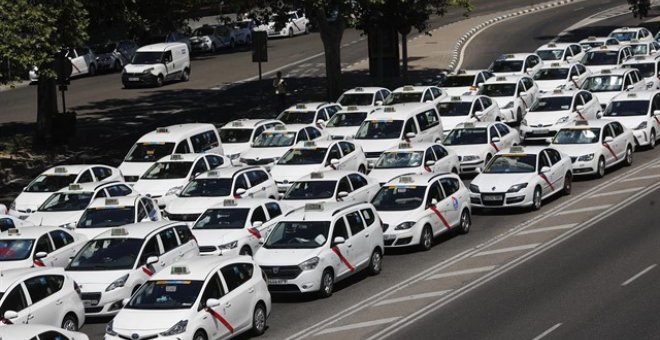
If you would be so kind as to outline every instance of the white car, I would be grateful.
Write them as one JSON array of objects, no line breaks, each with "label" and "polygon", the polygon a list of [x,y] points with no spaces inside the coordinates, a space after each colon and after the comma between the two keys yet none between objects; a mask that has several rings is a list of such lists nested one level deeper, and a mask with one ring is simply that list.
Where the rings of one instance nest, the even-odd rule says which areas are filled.
[{"label": "white car", "polygon": [[234,258],[212,257],[195,258],[179,262],[167,268],[153,277],[133,296],[127,302],[125,307],[106,325],[105,340],[135,339],[223,339],[232,338],[250,330],[257,336],[263,334],[267,328],[267,319],[271,311],[271,297],[263,273],[250,257],[242,256]]},{"label": "white car", "polygon": [[557,135],[552,139],[550,146],[570,156],[574,175],[594,175],[600,178],[604,176],[606,169],[622,162],[626,165],[631,165],[635,143],[635,139],[631,129],[625,128],[618,122],[605,119],[601,120],[576,121],[558,131]]},{"label": "white car", "polygon": [[14,325],[11,327],[4,327],[0,333],[7,339],[20,340],[37,340],[35,339],[44,340],[50,339],[57,340],[89,340],[88,336],[83,333],[65,330],[59,327],[33,324],[23,324],[19,325]]},{"label": "white car", "polygon": [[324,132],[333,140],[349,140],[354,138],[359,128],[368,115],[372,113],[377,109],[373,106],[349,106],[337,112],[325,125]]},{"label": "white car", "polygon": [[66,268],[66,273],[79,284],[85,308],[85,314],[89,316],[108,316],[116,314],[124,305],[122,300],[131,296],[154,274],[175,262],[194,257],[199,254],[198,245],[190,230],[185,224],[167,221],[141,223],[114,228],[99,235],[89,241],[75,256]]},{"label": "white car", "polygon": [[77,331],[85,322],[84,307],[79,295],[80,288],[62,268],[52,268],[36,267],[19,269],[3,270],[0,282],[0,312],[4,322],[0,322],[0,335],[5,336],[4,329],[15,327],[5,325],[17,325],[21,324],[34,325],[43,325],[59,327],[69,331]]},{"label": "white car", "polygon": [[440,115],[445,135],[449,133],[457,124],[470,121],[495,121],[504,120],[497,103],[487,96],[481,95],[463,95],[461,96],[452,96],[444,100],[437,104],[437,108]]},{"label": "white car", "polygon": [[384,151],[376,162],[374,167],[369,174],[370,177],[376,180],[382,185],[394,178],[405,174],[418,173],[416,174],[429,173],[442,173],[447,172],[458,173],[460,168],[458,157],[455,152],[437,143],[416,143],[414,144],[402,142],[398,147]]},{"label": "white car", "polygon": [[472,207],[485,208],[497,208],[530,207],[535,210],[541,209],[542,200],[558,193],[570,194],[572,187],[572,166],[570,157],[553,148],[541,146],[529,146],[524,148],[520,146],[515,146],[501,151],[493,157],[481,173],[474,178],[469,186]]},{"label": "white car", "polygon": [[607,105],[616,95],[629,91],[641,91],[646,89],[646,85],[642,80],[642,78],[638,70],[633,68],[618,68],[614,69],[605,69],[599,72],[593,74],[586,79],[582,85],[581,89],[591,92],[598,100],[603,111]]},{"label": "white car", "polygon": [[271,175],[263,167],[231,167],[214,170],[204,173],[188,183],[175,198],[171,200],[163,211],[163,215],[170,220],[180,221],[190,223],[196,221],[200,215],[210,207],[222,203],[225,199],[256,198],[264,198],[274,199],[278,197],[277,185]]},{"label": "white car", "polygon": [[633,68],[638,70],[641,77],[643,77],[642,81],[646,86],[646,90],[656,90],[660,89],[660,77],[657,76],[660,74],[660,56],[639,56],[639,55],[624,62],[621,66],[623,68]]},{"label": "white car", "polygon": [[654,41],[653,35],[647,28],[641,27],[621,27],[613,30],[608,36],[608,37],[616,39],[622,43],[628,43],[634,40],[644,42],[649,41]]},{"label": "white car", "polygon": [[145,172],[134,185],[133,189],[139,193],[154,198],[159,207],[165,207],[169,201],[173,199],[189,181],[193,179],[200,174],[210,170],[231,166],[231,162],[229,158],[217,154],[205,153],[203,154],[174,154],[161,158],[148,169]]},{"label": "white car", "polygon": [[287,125],[301,124],[304,125],[312,125],[318,127],[319,129],[323,129],[327,121],[337,112],[342,108],[339,104],[323,102],[311,102],[309,103],[300,103],[290,107],[279,114],[276,119]]},{"label": "white car", "polygon": [[131,195],[129,196],[106,198],[97,198],[92,202],[79,219],[75,227],[75,232],[84,235],[89,239],[93,238],[111,228],[136,223],[162,220],[162,216],[155,201],[149,197],[138,195]]},{"label": "white car", "polygon": [[301,141],[322,140],[327,138],[324,132],[320,129],[314,126],[296,124],[283,126],[279,125],[265,131],[255,138],[249,149],[242,153],[239,161],[241,165],[262,166],[269,170],[290,147]]},{"label": "white car", "polygon": [[383,105],[390,105],[410,103],[431,103],[436,104],[441,100],[447,97],[447,93],[437,86],[417,86],[405,85],[407,86],[400,87],[391,92],[389,96],[384,100]]},{"label": "white car", "polygon": [[230,122],[218,129],[221,141],[223,145],[225,155],[231,159],[232,163],[237,163],[242,153],[249,149],[252,142],[264,131],[276,126],[284,125],[283,123],[277,120],[269,119],[238,119]]},{"label": "white car", "polygon": [[376,193],[380,186],[377,181],[358,172],[354,171],[350,171],[332,170],[334,171],[314,172],[302,177],[293,183],[289,189],[282,197],[281,203],[290,209],[297,208],[303,206],[307,203],[313,203],[324,202],[328,203],[341,201],[366,202],[370,201]]},{"label": "white car", "polygon": [[287,13],[288,17],[285,21],[283,27],[279,28],[276,23],[279,19],[275,15],[271,15],[271,21],[266,25],[261,25],[254,30],[267,31],[268,38],[283,37],[293,37],[294,35],[307,34],[309,31],[309,27],[310,23],[308,18],[307,18],[302,10],[290,11]]},{"label": "white car", "polygon": [[353,106],[361,109],[374,107],[382,104],[384,100],[388,97],[391,92],[389,89],[378,87],[355,87],[357,88],[350,89],[346,91],[338,98],[337,103],[343,107]]},{"label": "white car", "polygon": [[0,270],[4,272],[6,270],[19,268],[40,267],[65,267],[68,263],[70,257],[74,256],[87,240],[85,236],[70,231],[62,228],[54,227],[34,227],[14,228],[0,233]]},{"label": "white car", "polygon": [[31,223],[20,219],[12,215],[0,214],[0,232],[3,232],[9,229],[16,228],[21,228],[30,226],[34,226],[35,225]]},{"label": "white car", "polygon": [[508,54],[501,54],[490,66],[488,70],[496,76],[532,75],[538,71],[539,69],[543,67],[543,60],[535,53],[512,53]]},{"label": "white car", "polygon": [[36,211],[39,206],[55,192],[66,187],[70,184],[79,183],[97,182],[102,183],[116,181],[123,181],[122,173],[116,168],[103,165],[64,165],[51,168],[43,172],[28,184],[10,205],[9,212],[10,215],[23,219],[27,218],[30,214]]},{"label": "white car", "polygon": [[288,214],[275,226],[263,245],[255,255],[255,260],[266,274],[269,291],[276,293],[300,293],[315,292],[321,297],[328,297],[333,294],[335,283],[364,270],[371,275],[378,275],[382,268],[382,259],[384,252],[383,233],[381,223],[372,204],[325,203],[327,204],[308,204]]},{"label": "white car", "polygon": [[286,192],[292,182],[312,172],[317,172],[327,170],[346,170],[357,171],[366,175],[367,163],[366,157],[360,146],[350,141],[331,141],[311,141],[299,143],[288,150],[277,162],[271,169],[270,173],[276,182],[280,192]]},{"label": "white car", "polygon": [[627,128],[633,130],[637,146],[644,146],[650,148],[654,148],[660,135],[660,105],[660,91],[641,91],[624,93],[614,97],[604,112],[603,117],[607,119],[617,121]]},{"label": "white car", "polygon": [[447,75],[439,82],[438,86],[450,96],[461,96],[467,93],[472,93],[476,92],[481,84],[485,83],[485,81],[494,76],[489,70],[465,70],[461,69],[453,73]]},{"label": "white car", "polygon": [[436,106],[428,103],[400,104],[384,107],[367,116],[367,117],[358,130],[353,141],[362,147],[367,158],[369,168],[371,168],[382,152],[397,145],[402,141],[419,142],[435,142],[441,140],[443,136],[443,127]]},{"label": "white car", "polygon": [[523,140],[542,140],[553,137],[559,129],[572,123],[578,120],[592,120],[601,118],[601,107],[597,97],[584,90],[563,90],[559,89],[551,92],[542,93],[538,100],[530,108],[520,126],[520,130]]},{"label": "white car", "polygon": [[[77,48],[68,48],[63,51],[66,57],[71,61],[72,67],[71,77],[86,75],[94,76],[98,69],[96,60],[96,56],[92,50],[88,47],[81,47]],[[38,82],[39,76],[39,70],[36,65],[32,70],[29,71],[29,78],[31,82]]]},{"label": "white car", "polygon": [[609,46],[620,45],[620,42],[616,38],[608,37],[602,37],[590,36],[586,38],[579,41],[578,44],[580,44],[585,52],[585,53],[590,50],[594,48],[599,48],[602,46]]},{"label": "white car", "polygon": [[422,250],[429,250],[433,244],[433,238],[449,231],[456,230],[462,234],[468,233],[471,225],[471,208],[468,190],[456,174],[425,174],[413,175],[409,174],[394,178],[384,185],[372,201],[383,223],[385,247],[402,247],[417,246]]},{"label": "white car", "polygon": [[481,170],[495,154],[501,150],[520,143],[520,136],[517,130],[511,128],[505,124],[500,122],[477,122],[473,123],[466,123],[460,124],[447,135],[442,143],[443,146],[457,154],[460,164],[460,174],[475,173],[479,167]]},{"label": "white car", "polygon": [[192,233],[199,242],[200,255],[210,255],[228,257],[243,255],[251,256],[261,247],[260,242],[265,239],[286,210],[279,202],[271,199],[225,199],[223,203],[212,206],[199,217],[192,227]]},{"label": "white car", "polygon": [[190,78],[191,67],[190,64],[190,38],[181,35],[181,39],[185,39],[185,42],[169,42],[152,44],[143,46],[137,49],[130,63],[124,66],[121,77],[122,83],[125,89],[146,85],[156,87],[160,87],[167,82],[176,81],[187,82]]},{"label": "white car", "polygon": [[593,48],[587,51],[580,62],[593,73],[596,73],[603,70],[619,67],[622,63],[633,57],[633,53],[631,47],[627,45],[604,45],[597,48]]},{"label": "white car", "polygon": [[237,43],[236,30],[225,25],[203,25],[193,31],[190,40],[192,51],[198,53],[202,52],[215,53],[221,49],[234,48]]},{"label": "white car", "polygon": [[583,57],[584,53],[583,49],[581,45],[577,43],[556,43],[555,42],[551,43],[545,44],[538,48],[535,52],[544,62],[551,62],[555,61],[566,62],[572,62],[579,61]]},{"label": "white car", "polygon": [[35,225],[46,225],[73,228],[91,202],[96,198],[126,196],[134,194],[133,189],[125,183],[119,182],[113,182],[102,184],[91,182],[93,183],[70,184],[69,186],[54,193],[33,213],[25,220]]},{"label": "white car", "polygon": [[646,41],[642,42],[635,40],[631,40],[630,45],[634,56],[656,56],[660,51],[660,43],[656,42],[655,40],[651,41]]},{"label": "white car", "polygon": [[504,120],[508,123],[517,122],[521,122],[527,109],[536,101],[540,92],[538,87],[531,77],[527,76],[499,76],[488,79],[477,93],[489,97],[497,103]]},{"label": "white car", "polygon": [[236,42],[243,45],[251,45],[252,41],[252,32],[255,30],[256,26],[253,20],[246,19],[248,20],[242,20],[234,23],[234,27]]},{"label": "white car", "polygon": [[547,92],[556,89],[575,89],[580,87],[586,78],[592,74],[585,66],[577,62],[575,63],[566,63],[552,62],[547,64],[533,75],[533,79],[541,92]]}]

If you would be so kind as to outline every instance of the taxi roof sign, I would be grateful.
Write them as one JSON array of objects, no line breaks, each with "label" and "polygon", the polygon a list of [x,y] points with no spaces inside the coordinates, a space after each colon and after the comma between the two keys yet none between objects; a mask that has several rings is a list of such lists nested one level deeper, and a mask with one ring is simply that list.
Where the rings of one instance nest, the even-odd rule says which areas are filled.
[{"label": "taxi roof sign", "polygon": [[218,176],[218,172],[214,170],[210,170],[212,171],[208,171],[207,174],[209,176]]},{"label": "taxi roof sign", "polygon": [[237,204],[237,202],[233,199],[225,199],[223,202],[223,206],[227,207],[228,206],[236,206]]},{"label": "taxi roof sign", "polygon": [[524,148],[521,146],[513,146],[510,148],[510,152],[515,153],[522,153],[524,152]]},{"label": "taxi roof sign", "polygon": [[173,275],[185,275],[190,274],[190,271],[188,267],[184,266],[172,266],[171,269],[170,274]]},{"label": "taxi roof sign", "polygon": [[170,160],[182,160],[183,158],[181,154],[172,154],[170,158]]},{"label": "taxi roof sign", "polygon": [[20,235],[20,230],[17,228],[11,228],[7,230],[8,235],[13,235],[11,236]]},{"label": "taxi roof sign", "polygon": [[457,74],[466,74],[466,70],[464,69],[459,69],[457,72]]},{"label": "taxi roof sign", "polygon": [[588,122],[585,120],[577,120],[576,122],[575,120],[575,125],[578,126],[588,126]]},{"label": "taxi roof sign", "polygon": [[236,121],[232,122],[231,126],[236,127],[241,127],[243,126],[243,122],[239,121]]},{"label": "taxi roof sign", "polygon": [[404,85],[402,90],[405,91],[413,91],[414,89],[415,88],[411,85],[406,85],[405,87]]},{"label": "taxi roof sign", "polygon": [[303,144],[304,147],[315,147],[318,145],[314,142],[316,141],[305,141]]},{"label": "taxi roof sign", "polygon": [[80,184],[76,183],[73,183],[68,186],[69,191],[70,190],[82,190],[82,186]]},{"label": "taxi roof sign", "polygon": [[406,142],[400,142],[398,148],[401,149],[408,149],[412,148],[412,145],[410,143]]},{"label": "taxi roof sign", "polygon": [[357,111],[358,109],[358,107],[356,106],[348,106],[347,109],[347,111]]},{"label": "taxi roof sign", "polygon": [[310,177],[313,179],[320,179],[324,178],[323,173],[321,172],[311,172]]},{"label": "taxi roof sign", "polygon": [[395,108],[393,107],[384,107],[383,110],[385,112],[396,112]]},{"label": "taxi roof sign", "polygon": [[601,74],[610,74],[612,73],[610,69],[603,69],[601,72]]},{"label": "taxi roof sign", "polygon": [[451,95],[450,100],[455,101],[460,101],[461,99],[461,97],[459,96],[452,96]]},{"label": "taxi roof sign", "polygon": [[635,60],[645,60],[645,56],[643,55],[637,55],[636,57],[635,55]]},{"label": "taxi roof sign", "polygon": [[118,227],[120,228],[112,228],[111,232],[111,236],[125,236],[129,235],[128,230],[122,227]]},{"label": "taxi roof sign", "polygon": [[471,128],[475,127],[475,126],[474,122],[464,122],[463,125],[464,128]]},{"label": "taxi roof sign", "polygon": [[556,88],[554,89],[553,90],[553,94],[559,94],[563,93],[563,92],[562,88]]},{"label": "taxi roof sign", "polygon": [[169,129],[166,127],[159,127],[156,129],[156,133],[169,133]]},{"label": "taxi roof sign", "polygon": [[280,131],[285,130],[286,130],[286,126],[284,125],[276,125],[274,128],[274,130]]},{"label": "taxi roof sign", "polygon": [[596,40],[596,36],[588,36],[587,40],[593,41],[591,40]]},{"label": "taxi roof sign", "polygon": [[504,76],[497,76],[496,79],[496,81],[505,81],[508,79]]},{"label": "taxi roof sign", "polygon": [[119,204],[119,200],[115,198],[106,198],[105,201],[105,205],[117,205]]},{"label": "taxi roof sign", "polygon": [[67,169],[64,167],[55,167],[54,169],[54,173],[58,173],[56,174],[63,173],[67,173]]},{"label": "taxi roof sign", "polygon": [[559,67],[562,65],[558,62],[554,62],[549,66],[554,67]]},{"label": "taxi roof sign", "polygon": [[362,92],[365,90],[361,87],[356,87],[354,90],[357,92]]},{"label": "taxi roof sign", "polygon": [[304,210],[307,211],[323,211],[323,204],[321,203],[307,203],[306,205],[305,203]]},{"label": "taxi roof sign", "polygon": [[503,56],[506,58],[513,58],[516,56],[513,54],[507,54]]},{"label": "taxi roof sign", "polygon": [[306,105],[304,104],[296,104],[295,107],[297,109],[306,109]]},{"label": "taxi roof sign", "polygon": [[627,93],[627,97],[630,98],[636,98],[637,96],[637,94],[633,92],[629,92],[631,93]]},{"label": "taxi roof sign", "polygon": [[410,183],[414,182],[413,178],[409,176],[402,176],[400,177],[399,178],[399,183]]}]

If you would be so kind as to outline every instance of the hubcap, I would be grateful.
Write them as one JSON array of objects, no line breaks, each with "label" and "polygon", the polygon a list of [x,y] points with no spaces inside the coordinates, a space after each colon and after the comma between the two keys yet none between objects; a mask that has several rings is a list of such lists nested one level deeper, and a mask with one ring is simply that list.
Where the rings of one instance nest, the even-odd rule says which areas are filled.
[{"label": "hubcap", "polygon": [[75,322],[72,320],[66,320],[63,326],[64,329],[70,331],[76,331],[76,329]]},{"label": "hubcap", "polygon": [[468,215],[465,211],[461,219],[462,229],[463,231],[467,231],[469,229],[470,223]]},{"label": "hubcap", "polygon": [[534,202],[535,205],[538,209],[541,205],[541,195],[540,191],[537,190],[535,193]]},{"label": "hubcap", "polygon": [[372,267],[374,272],[376,272],[380,271],[381,261],[381,257],[379,252],[374,252],[373,256],[372,257]]},{"label": "hubcap", "polygon": [[423,240],[424,245],[426,248],[430,248],[431,244],[431,233],[428,228],[426,228],[424,234],[424,242]]},{"label": "hubcap", "polygon": [[195,340],[205,340],[205,337],[203,335],[199,334],[195,337]]},{"label": "hubcap", "polygon": [[632,162],[632,151],[629,149],[627,149],[627,153],[626,158],[627,156],[627,162],[630,163]]},{"label": "hubcap", "polygon": [[598,170],[600,175],[603,176],[604,174],[605,168],[604,163],[605,162],[601,160],[599,163]]},{"label": "hubcap", "polygon": [[255,312],[255,328],[259,331],[263,330],[265,327],[265,322],[266,322],[265,318],[265,314],[262,308],[258,308]]},{"label": "hubcap", "polygon": [[327,273],[324,278],[324,290],[326,294],[329,294],[331,292],[332,288],[332,278],[330,274],[328,273]]}]

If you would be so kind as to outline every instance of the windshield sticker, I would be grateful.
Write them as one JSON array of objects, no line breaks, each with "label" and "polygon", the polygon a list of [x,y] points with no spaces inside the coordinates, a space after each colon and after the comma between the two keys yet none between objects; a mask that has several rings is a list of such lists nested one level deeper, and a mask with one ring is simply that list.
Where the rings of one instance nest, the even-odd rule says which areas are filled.
[{"label": "windshield sticker", "polygon": [[168,292],[176,292],[177,288],[177,286],[175,285],[169,285],[165,287],[165,291]]},{"label": "windshield sticker", "polygon": [[326,240],[325,236],[321,234],[318,234],[314,239],[314,241],[318,244],[324,244]]}]

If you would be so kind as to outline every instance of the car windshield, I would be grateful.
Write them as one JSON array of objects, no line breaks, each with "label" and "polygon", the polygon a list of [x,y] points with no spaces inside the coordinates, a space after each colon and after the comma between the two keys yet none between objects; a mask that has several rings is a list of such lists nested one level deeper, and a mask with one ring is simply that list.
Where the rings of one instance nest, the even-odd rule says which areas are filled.
[{"label": "car windshield", "polygon": [[564,80],[568,78],[569,68],[545,68],[547,69],[542,69],[538,71],[538,72],[534,74],[533,79],[537,81],[550,80]]},{"label": "car windshield", "polygon": [[423,160],[423,151],[389,151],[383,153],[376,162],[375,167],[377,169],[402,168],[417,167],[421,165]]},{"label": "car windshield", "polygon": [[636,35],[634,31],[629,31],[631,32],[615,32],[611,33],[609,37],[614,38],[621,42],[628,41],[629,41],[635,38],[635,34]]},{"label": "car windshield", "polygon": [[289,149],[279,160],[276,164],[283,165],[299,165],[320,164],[324,161],[326,153],[328,149],[326,148],[296,148],[294,149]]},{"label": "car windshield", "polygon": [[154,162],[163,157],[172,154],[174,147],[174,143],[157,143],[159,142],[151,143],[136,143],[129,152],[124,161],[131,162]]},{"label": "car windshield", "polygon": [[646,78],[651,77],[652,77],[656,74],[655,69],[655,64],[653,63],[637,63],[633,64],[630,64],[622,65],[623,68],[634,68],[638,69],[641,75]]},{"label": "car windshield", "polygon": [[188,309],[192,307],[197,299],[203,285],[204,281],[198,280],[158,280],[156,281],[147,281],[135,294],[128,303],[125,308],[131,309],[148,310]]},{"label": "car windshield", "polygon": [[131,269],[133,268],[143,243],[143,239],[123,238],[108,238],[104,239],[94,239],[89,242],[74,256],[66,270],[79,271],[97,271],[114,270]]},{"label": "car windshield", "polygon": [[504,59],[502,60],[496,60],[492,66],[491,71],[495,73],[505,73],[518,72],[522,72],[523,62],[522,60],[508,60]]},{"label": "car windshield", "polygon": [[91,208],[86,210],[78,222],[77,228],[108,228],[133,223],[135,222],[135,206],[123,206],[121,207]]},{"label": "car windshield", "polygon": [[586,43],[581,43],[581,46],[586,50],[593,48],[596,48],[604,45],[606,43],[602,42],[588,42]]},{"label": "car windshield", "polygon": [[536,155],[532,154],[500,154],[494,156],[483,171],[483,173],[495,174],[502,173],[528,173],[536,171]]},{"label": "car windshield", "polygon": [[599,140],[600,128],[584,128],[580,129],[562,129],[558,131],[554,138],[552,142],[554,144],[588,144],[597,143]]},{"label": "car windshield", "polygon": [[473,75],[452,75],[444,78],[440,83],[440,87],[468,87],[473,85],[475,76]]},{"label": "car windshield", "polygon": [[182,162],[158,162],[153,164],[141,177],[141,179],[153,180],[174,179],[186,178],[192,166],[192,162]]},{"label": "car windshield", "polygon": [[438,104],[437,108],[439,113],[441,117],[452,116],[467,116],[470,112],[472,104],[471,102],[462,102],[457,101],[453,102],[443,102]]},{"label": "car windshield", "polygon": [[92,46],[92,49],[94,53],[98,55],[100,54],[104,54],[114,52],[117,47],[117,43],[113,42],[106,44],[100,44]]},{"label": "car windshield", "polygon": [[229,196],[231,192],[232,180],[229,178],[206,178],[202,179],[195,179],[191,181],[181,190],[180,197],[214,197]]},{"label": "car windshield", "polygon": [[373,94],[369,93],[350,93],[348,94],[344,94],[339,98],[338,102],[343,106],[365,106],[372,105]]},{"label": "car windshield", "polygon": [[481,90],[481,94],[492,97],[509,97],[514,96],[516,88],[516,83],[495,83],[493,84],[485,84]]},{"label": "car windshield", "polygon": [[309,124],[316,123],[314,119],[317,111],[285,111],[280,114],[277,119],[281,121],[285,124]]},{"label": "car windshield", "polygon": [[310,249],[317,248],[326,243],[328,237],[330,226],[330,222],[326,221],[298,221],[292,222],[289,221],[285,222],[280,222],[275,226],[273,230],[269,235],[263,247],[267,249]]},{"label": "car windshield", "polygon": [[355,139],[396,139],[400,138],[402,132],[403,122],[402,120],[370,120],[362,123],[355,136]]},{"label": "car windshield", "polygon": [[286,193],[283,199],[288,200],[303,200],[324,199],[331,198],[334,194],[337,182],[333,180],[329,180],[327,181],[300,181],[293,183],[293,184]]},{"label": "car windshield", "polygon": [[337,113],[327,122],[326,127],[353,127],[360,126],[367,116],[367,112],[353,112],[349,113]]},{"label": "car windshield", "polygon": [[390,186],[386,185],[382,186],[371,202],[373,204],[377,211],[403,211],[412,210],[420,207],[423,202],[426,189],[426,186]]},{"label": "car windshield", "polygon": [[255,138],[252,147],[258,148],[267,147],[281,147],[290,146],[294,144],[296,137],[296,132],[278,132],[266,131],[261,134]]},{"label": "car windshield", "polygon": [[646,100],[633,100],[629,101],[628,100],[624,101],[614,101],[609,104],[604,112],[604,116],[609,117],[641,116],[644,116],[648,114],[649,107],[650,101]]},{"label": "car windshield", "polygon": [[221,142],[224,144],[242,143],[246,143],[250,142],[251,134],[252,136],[253,129],[245,128],[226,128],[219,131]]},{"label": "car windshield", "polygon": [[582,58],[581,63],[587,66],[614,65],[618,64],[618,55],[619,55],[618,51],[591,51],[586,53],[584,57]]},{"label": "car windshield", "polygon": [[421,102],[422,97],[423,93],[421,92],[393,92],[384,100],[383,105],[390,105],[402,103],[412,103]]},{"label": "car windshield", "polygon": [[0,261],[7,261],[22,260],[27,259],[31,255],[32,249],[34,243],[34,239],[0,239]]},{"label": "car windshield", "polygon": [[192,228],[196,230],[203,229],[240,229],[244,228],[250,208],[219,208],[217,209],[208,209],[202,214]]},{"label": "car windshield", "polygon": [[603,75],[599,76],[592,76],[586,79],[581,88],[588,91],[593,92],[602,92],[617,91],[621,91],[623,86],[623,76],[619,75]]},{"label": "car windshield", "polygon": [[51,212],[76,211],[84,210],[89,204],[92,198],[93,194],[92,192],[59,192],[51,195],[38,209],[38,211]]},{"label": "car windshield", "polygon": [[648,46],[645,44],[633,44],[635,45],[630,45],[632,50],[633,55],[646,55],[648,51]]},{"label": "car windshield", "polygon": [[536,53],[542,60],[546,61],[559,60],[562,58],[564,51],[563,49],[548,49],[546,50],[537,50]]},{"label": "car windshield", "polygon": [[73,183],[77,176],[78,175],[73,174],[71,175],[40,175],[35,179],[26,187],[25,192],[54,192],[66,187],[70,184]]},{"label": "car windshield", "polygon": [[447,136],[444,140],[442,144],[445,145],[464,145],[487,144],[487,133],[486,128],[461,128],[459,129],[453,129]]},{"label": "car windshield", "polygon": [[162,57],[162,52],[136,52],[134,55],[131,63],[134,64],[154,64],[161,63]]},{"label": "car windshield", "polygon": [[550,96],[548,97],[540,97],[535,104],[534,103],[530,109],[530,112],[537,112],[558,111],[562,111],[570,109],[573,98],[572,96]]}]

